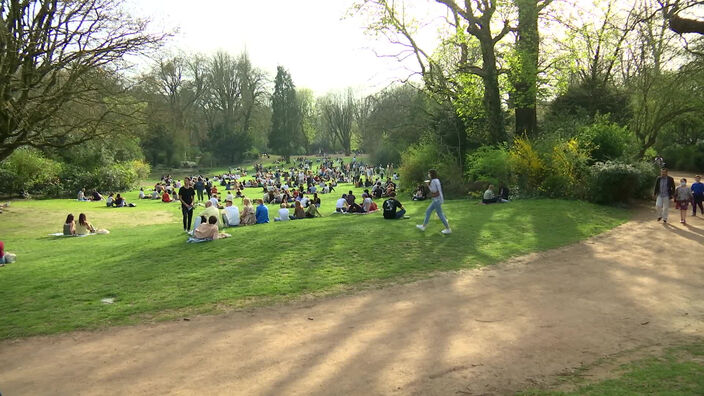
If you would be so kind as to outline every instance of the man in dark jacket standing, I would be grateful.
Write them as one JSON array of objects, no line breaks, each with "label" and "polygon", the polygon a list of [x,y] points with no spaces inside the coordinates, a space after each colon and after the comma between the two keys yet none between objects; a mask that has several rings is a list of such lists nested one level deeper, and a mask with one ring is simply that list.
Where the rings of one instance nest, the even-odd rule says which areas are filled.
[{"label": "man in dark jacket standing", "polygon": [[674,179],[668,175],[667,169],[661,169],[661,175],[656,180],[654,188],[654,195],[656,199],[656,212],[658,216],[657,221],[663,220],[663,222],[667,222],[668,217],[669,203],[670,199],[673,197],[675,190],[675,186]]}]

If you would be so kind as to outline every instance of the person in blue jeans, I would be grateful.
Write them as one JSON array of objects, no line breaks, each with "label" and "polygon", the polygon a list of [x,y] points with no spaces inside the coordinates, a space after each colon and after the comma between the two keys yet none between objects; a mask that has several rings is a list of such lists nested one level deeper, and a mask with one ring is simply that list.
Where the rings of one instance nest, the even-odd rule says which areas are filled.
[{"label": "person in blue jeans", "polygon": [[444,234],[450,234],[452,231],[442,209],[442,205],[444,201],[441,184],[438,178],[437,171],[431,168],[428,173],[429,180],[426,181],[431,194],[431,202],[426,211],[425,221],[422,225],[415,226],[422,231],[425,231],[430,219],[432,212],[435,211],[446,228],[440,232]]},{"label": "person in blue jeans", "polygon": [[701,213],[704,215],[704,209],[703,205],[704,199],[704,183],[701,183],[701,178],[698,174],[695,178],[695,182],[691,186],[691,190],[693,195],[692,206],[693,209],[692,216],[696,216],[697,206],[699,207]]}]

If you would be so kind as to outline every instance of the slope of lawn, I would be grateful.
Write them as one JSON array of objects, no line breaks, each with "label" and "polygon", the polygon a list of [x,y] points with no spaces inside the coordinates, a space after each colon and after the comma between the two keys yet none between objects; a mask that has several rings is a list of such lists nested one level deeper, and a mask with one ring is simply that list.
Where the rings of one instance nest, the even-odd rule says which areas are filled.
[{"label": "slope of lawn", "polygon": [[[628,211],[575,201],[545,200],[528,200],[499,205],[480,205],[466,200],[446,201],[444,208],[453,228],[453,235],[440,235],[442,227],[435,214],[425,234],[416,229],[415,224],[420,223],[427,203],[400,199],[407,207],[411,220],[387,221],[379,213],[367,215],[331,215],[338,194],[350,188],[344,185],[334,194],[322,195],[324,218],[301,220],[229,229],[232,239],[188,245],[182,229],[179,204],[137,199],[137,192],[126,193],[127,200],[138,204],[136,208],[106,208],[103,204],[70,200],[15,201],[0,217],[0,236],[9,251],[18,254],[18,262],[0,269],[0,339],[135,323],[185,314],[213,312],[221,308],[274,300],[285,301],[301,294],[333,292],[366,283],[416,279],[434,272],[486,266],[514,256],[568,244],[610,229],[628,220]],[[96,227],[109,229],[112,234],[83,237],[54,237],[47,234],[60,232],[67,212],[78,216],[82,211]],[[246,194],[259,198],[259,189],[247,189]],[[276,216],[277,205],[269,205],[270,218]],[[101,304],[102,298],[114,298],[114,304]]]}]

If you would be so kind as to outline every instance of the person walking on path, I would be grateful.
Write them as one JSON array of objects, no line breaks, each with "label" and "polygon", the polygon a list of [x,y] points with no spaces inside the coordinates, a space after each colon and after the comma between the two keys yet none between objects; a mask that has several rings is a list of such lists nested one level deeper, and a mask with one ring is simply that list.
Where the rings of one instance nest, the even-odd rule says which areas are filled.
[{"label": "person walking on path", "polygon": [[669,202],[675,194],[675,186],[674,179],[668,175],[668,170],[664,167],[661,171],[661,175],[656,179],[654,189],[654,195],[656,199],[656,205],[657,221],[663,220],[666,224],[668,218]]},{"label": "person walking on path", "polygon": [[422,225],[415,226],[422,231],[425,231],[430,219],[432,212],[435,211],[445,227],[441,232],[444,234],[449,234],[452,232],[442,209],[442,205],[444,200],[441,184],[438,178],[437,171],[431,168],[428,173],[429,180],[426,181],[427,184],[431,193],[431,202],[426,211],[425,221]]},{"label": "person walking on path", "polygon": [[685,178],[680,179],[680,185],[676,188],[674,197],[676,204],[676,208],[680,209],[680,213],[681,217],[680,223],[686,224],[686,214],[688,207],[689,203],[693,200],[693,196],[691,190],[687,185],[687,182]]},{"label": "person walking on path", "polygon": [[699,207],[700,213],[704,215],[704,209],[703,205],[704,199],[704,183],[701,183],[701,178],[698,174],[695,178],[695,183],[691,184],[691,189],[693,196],[693,202],[692,200],[693,209],[692,216],[696,216],[697,206]]},{"label": "person walking on path", "polygon": [[193,215],[194,203],[194,199],[196,194],[194,189],[191,185],[190,179],[186,178],[182,187],[179,189],[178,193],[181,199],[181,204],[183,219],[183,225],[184,231],[188,232],[191,228],[192,221]]}]

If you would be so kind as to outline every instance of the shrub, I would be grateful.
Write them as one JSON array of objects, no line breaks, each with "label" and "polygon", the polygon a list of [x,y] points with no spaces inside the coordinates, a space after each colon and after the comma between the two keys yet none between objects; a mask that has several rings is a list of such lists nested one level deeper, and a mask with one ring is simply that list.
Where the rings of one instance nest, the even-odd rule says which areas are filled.
[{"label": "shrub", "polygon": [[0,191],[7,194],[16,194],[28,192],[36,192],[42,185],[50,182],[56,179],[62,167],[60,163],[54,161],[43,157],[41,153],[33,149],[26,148],[22,148],[15,151],[0,164]]},{"label": "shrub", "polygon": [[587,163],[590,159],[587,148],[583,146],[577,138],[573,138],[567,141],[559,141],[553,145],[552,150],[548,158],[548,165],[546,170],[548,174],[544,179],[540,187],[541,194],[553,198],[583,198],[586,192],[586,187],[583,182],[588,173]]},{"label": "shrub", "polygon": [[607,116],[597,116],[592,124],[581,128],[579,136],[586,146],[591,146],[590,156],[596,162],[624,159],[636,153],[630,148],[635,147],[635,140],[633,135],[628,129],[610,121]]},{"label": "shrub", "polygon": [[509,162],[513,173],[517,180],[517,187],[527,195],[531,193],[537,193],[544,177],[545,171],[545,165],[537,150],[528,138],[515,138],[513,146],[509,152]]},{"label": "shrub", "polygon": [[421,143],[411,146],[401,154],[401,165],[399,169],[400,174],[404,183],[401,189],[403,191],[410,191],[427,179],[427,171],[432,168],[437,170],[442,183],[444,195],[449,197],[453,196],[457,197],[466,194],[467,190],[467,186],[464,182],[461,168],[457,163],[457,159],[453,156],[443,151],[441,147],[436,143],[429,139],[425,139]]},{"label": "shrub", "polygon": [[598,162],[590,167],[589,189],[590,195],[589,197],[593,202],[606,204],[613,203],[625,203],[642,195],[645,187],[645,181],[651,176],[645,174],[646,169],[641,169],[640,165],[636,166],[620,162]]},{"label": "shrub", "polygon": [[497,147],[489,146],[484,146],[467,155],[466,160],[466,170],[465,174],[472,182],[476,182],[486,187],[489,183],[498,186],[502,183],[510,183],[511,171],[509,160],[509,153],[506,147],[501,146]]}]

